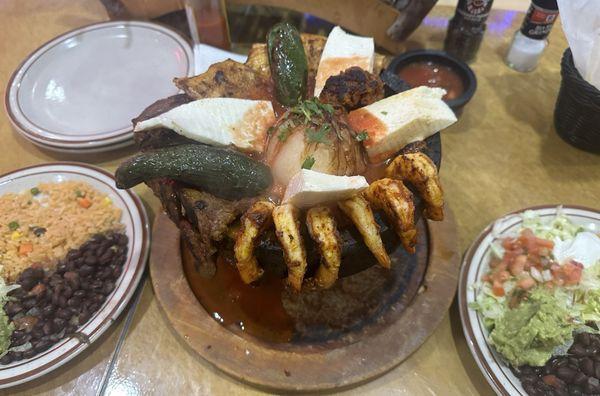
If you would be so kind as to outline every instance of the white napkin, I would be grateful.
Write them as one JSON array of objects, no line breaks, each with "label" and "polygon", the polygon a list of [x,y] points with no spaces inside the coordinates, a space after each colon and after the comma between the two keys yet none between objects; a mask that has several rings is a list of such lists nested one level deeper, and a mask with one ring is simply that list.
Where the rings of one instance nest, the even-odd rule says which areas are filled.
[{"label": "white napkin", "polygon": [[564,31],[573,55],[575,65],[578,70],[584,79],[600,90],[600,1],[596,0],[557,0],[558,5]]},{"label": "white napkin", "polygon": [[231,59],[243,63],[247,60],[247,56],[238,54],[200,43],[201,44],[195,44],[193,49],[195,61],[195,66],[194,70],[196,75],[203,73],[208,69],[208,67],[214,63],[223,61],[227,59]]}]

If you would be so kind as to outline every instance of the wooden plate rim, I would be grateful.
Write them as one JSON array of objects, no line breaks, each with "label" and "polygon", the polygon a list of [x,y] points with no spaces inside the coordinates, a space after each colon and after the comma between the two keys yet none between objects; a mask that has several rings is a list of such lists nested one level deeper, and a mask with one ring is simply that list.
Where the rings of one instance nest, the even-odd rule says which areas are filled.
[{"label": "wooden plate rim", "polygon": [[[444,222],[428,222],[430,248],[427,271],[424,278],[425,291],[417,295],[401,316],[403,320],[397,320],[371,337],[334,349],[329,349],[309,346],[302,352],[269,348],[267,344],[254,342],[243,338],[217,323],[197,300],[187,282],[182,269],[179,234],[177,228],[163,212],[155,218],[150,265],[152,284],[161,310],[174,330],[189,348],[208,362],[234,378],[265,389],[291,391],[311,391],[340,389],[366,382],[387,372],[398,365],[421,346],[442,320],[455,295],[460,267],[460,255],[458,251],[456,225],[452,212],[447,208]],[[429,313],[422,327],[414,327],[423,311]]]}]

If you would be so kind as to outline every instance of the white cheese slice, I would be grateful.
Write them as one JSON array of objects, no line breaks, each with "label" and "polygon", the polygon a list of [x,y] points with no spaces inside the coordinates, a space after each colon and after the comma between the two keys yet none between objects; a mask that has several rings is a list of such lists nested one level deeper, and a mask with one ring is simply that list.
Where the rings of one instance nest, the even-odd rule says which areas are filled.
[{"label": "white cheese slice", "polygon": [[558,263],[563,264],[568,260],[572,259],[584,265],[584,268],[588,268],[594,265],[600,261],[600,237],[591,232],[585,231],[577,234],[574,239],[563,241],[557,238],[553,249],[553,254]]},{"label": "white cheese slice", "polygon": [[349,113],[349,123],[354,130],[358,132],[367,131],[368,137],[363,143],[371,162],[376,163],[384,161],[409,143],[422,140],[458,121],[455,114],[442,99],[445,93],[444,89],[421,86],[389,97]]},{"label": "white cheese slice", "polygon": [[290,203],[299,208],[304,208],[328,202],[333,202],[350,198],[368,187],[366,179],[362,176],[336,176],[310,170],[302,169],[291,178],[286,189],[283,199],[283,203]]},{"label": "white cheese slice", "polygon": [[374,41],[372,37],[363,37],[352,35],[347,33],[338,26],[332,29],[329,35],[322,53],[316,76],[314,96],[319,96],[327,80],[331,76],[336,75],[353,66],[359,67],[370,72],[373,72],[375,54]]},{"label": "white cheese slice", "polygon": [[157,127],[164,127],[172,130],[183,136],[202,143],[217,146],[224,146],[233,145],[243,150],[259,152],[263,151],[266,141],[267,129],[275,123],[275,115],[270,101],[240,99],[232,98],[208,98],[197,100],[174,108],[156,117],[137,123],[134,130],[140,131]]}]

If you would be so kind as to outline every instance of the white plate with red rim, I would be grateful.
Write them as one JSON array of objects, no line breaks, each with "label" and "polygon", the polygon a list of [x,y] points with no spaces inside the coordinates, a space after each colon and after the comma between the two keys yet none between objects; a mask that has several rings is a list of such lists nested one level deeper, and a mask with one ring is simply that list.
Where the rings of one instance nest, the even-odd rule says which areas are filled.
[{"label": "white plate with red rim", "polygon": [[563,205],[547,205],[528,208],[508,214],[498,219],[486,227],[479,235],[467,251],[463,259],[458,289],[459,308],[463,329],[467,343],[476,362],[489,384],[498,395],[527,395],[521,385],[519,380],[500,356],[487,341],[488,332],[485,328],[481,316],[474,310],[469,308],[469,304],[475,301],[477,290],[471,286],[480,281],[482,277],[489,269],[491,249],[491,244],[499,238],[517,235],[523,221],[521,215],[526,211],[530,210],[543,219],[549,219],[554,217],[560,209],[573,223],[584,226],[594,225],[595,229],[600,231],[600,211],[579,206]]},{"label": "white plate with red rim", "polygon": [[[120,315],[133,295],[143,275],[149,251],[150,237],[149,223],[145,209],[139,197],[132,190],[120,190],[116,188],[113,176],[104,170],[86,164],[70,162],[61,162],[25,168],[0,176],[0,196],[9,192],[18,193],[27,191],[41,183],[58,182],[69,180],[83,181],[110,198],[115,206],[122,210],[121,222],[125,225],[125,232],[129,238],[127,259],[114,290],[95,314],[83,325],[78,328],[78,332],[89,338],[90,344],[98,339]],[[50,349],[31,358],[0,366],[0,388],[15,386],[42,376],[63,365],[84,351],[90,345],[77,338],[66,338],[53,345]]]},{"label": "white plate with red rim", "polygon": [[192,75],[194,66],[193,52],[188,41],[172,29],[155,23],[136,21],[114,21],[94,24],[70,31],[46,43],[29,55],[14,73],[6,89],[5,106],[11,122],[17,131],[33,143],[48,149],[86,149],[107,150],[131,140],[133,136],[131,120],[132,115],[138,114],[155,100],[176,94],[178,90],[172,82],[173,77]]}]

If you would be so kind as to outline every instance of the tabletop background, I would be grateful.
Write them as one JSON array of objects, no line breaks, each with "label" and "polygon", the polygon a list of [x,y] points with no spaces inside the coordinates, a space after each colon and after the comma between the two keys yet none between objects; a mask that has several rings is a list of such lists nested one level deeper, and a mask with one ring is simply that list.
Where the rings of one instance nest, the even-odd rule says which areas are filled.
[{"label": "tabletop background", "polygon": [[[463,252],[479,232],[497,216],[526,206],[561,203],[597,207],[600,194],[600,156],[582,152],[566,144],[556,135],[551,118],[560,82],[560,58],[567,45],[559,21],[550,36],[550,43],[539,67],[530,74],[518,73],[505,66],[502,60],[513,33],[522,22],[523,12],[495,9],[488,22],[488,30],[477,60],[472,66],[478,77],[478,90],[457,123],[443,132],[443,162],[441,174],[447,198],[457,220],[460,248]],[[222,374],[188,350],[174,334],[159,309],[150,284],[146,282],[130,329],[120,351],[115,352],[115,346],[123,327],[123,317],[97,342],[75,360],[43,378],[7,391],[0,391],[0,395],[63,394],[96,394],[108,373],[106,392],[114,395],[165,394],[172,390],[182,394],[252,394],[259,391]],[[477,368],[465,342],[455,301],[442,323],[424,345],[400,366],[374,381],[344,392],[348,394],[447,395],[491,395],[492,391]],[[0,4],[0,85],[3,91],[12,72],[29,53],[51,38],[73,28],[108,19],[105,9],[98,0],[3,0]],[[104,155],[68,156],[42,151],[15,134],[4,113],[0,117],[0,174],[20,167],[59,160],[81,160],[112,170],[133,151],[127,149]],[[441,48],[448,20],[454,8],[438,4],[407,42],[407,48]],[[147,188],[139,185],[136,189],[144,201],[151,217],[160,209],[158,202]],[[521,1],[517,5],[521,10],[526,2]],[[114,367],[107,370],[111,359]]]}]

